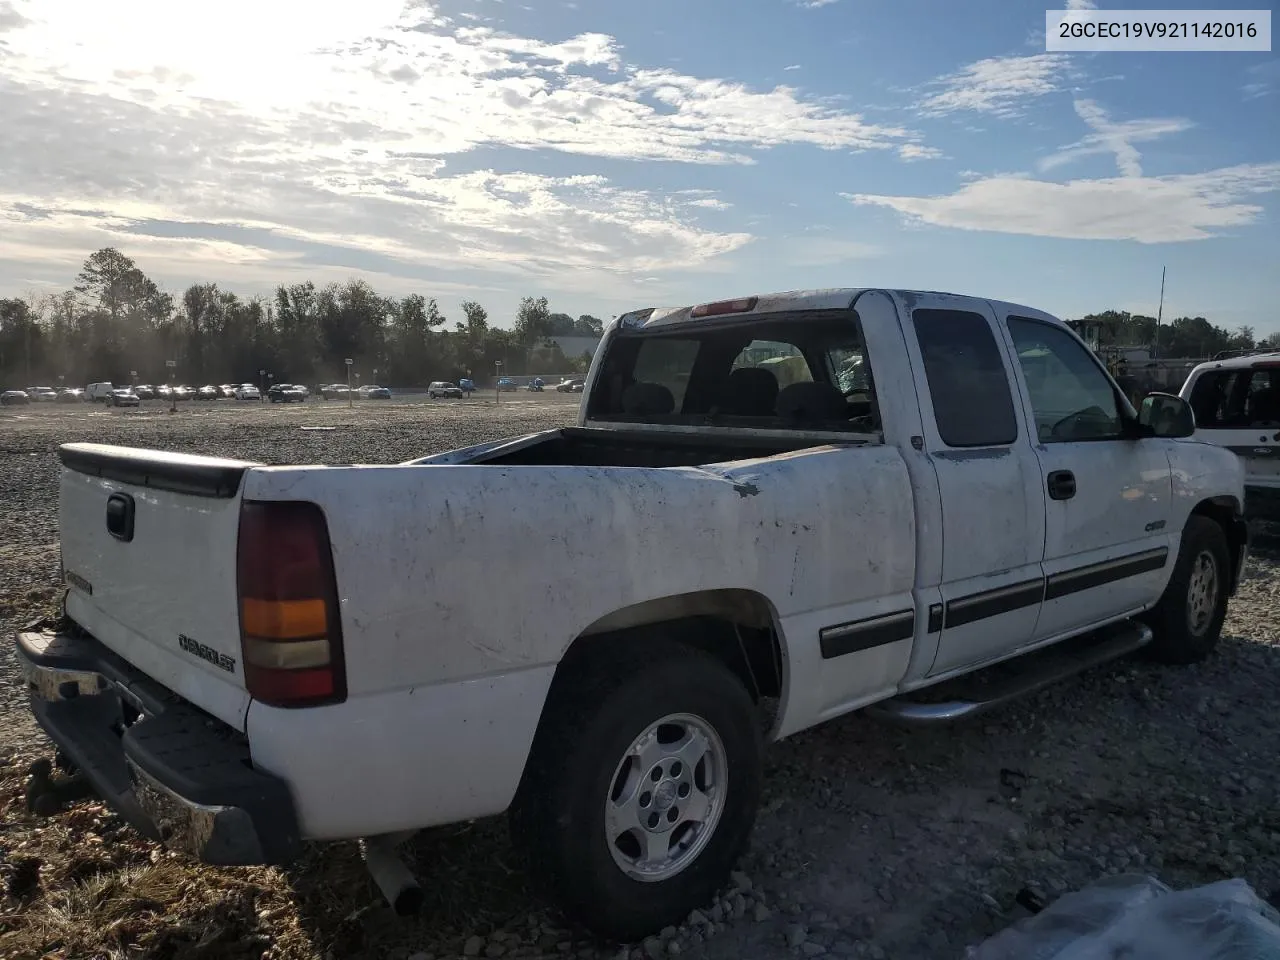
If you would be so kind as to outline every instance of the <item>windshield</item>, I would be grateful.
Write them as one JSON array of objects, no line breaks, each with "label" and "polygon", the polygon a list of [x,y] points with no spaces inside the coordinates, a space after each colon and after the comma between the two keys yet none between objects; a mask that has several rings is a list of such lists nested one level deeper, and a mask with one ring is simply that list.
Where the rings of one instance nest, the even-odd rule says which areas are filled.
[{"label": "windshield", "polygon": [[855,313],[826,311],[807,315],[785,315],[742,322],[684,326],[674,331],[619,332],[610,343],[588,405],[589,419],[622,421],[755,426],[762,428],[798,428],[868,432],[878,431],[871,378]]}]

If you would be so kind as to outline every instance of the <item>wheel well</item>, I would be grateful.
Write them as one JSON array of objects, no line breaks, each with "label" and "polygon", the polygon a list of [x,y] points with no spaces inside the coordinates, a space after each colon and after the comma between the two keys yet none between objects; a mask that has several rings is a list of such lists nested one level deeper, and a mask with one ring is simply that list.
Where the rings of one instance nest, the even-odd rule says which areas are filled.
[{"label": "wheel well", "polygon": [[1247,541],[1247,527],[1244,520],[1240,503],[1233,496],[1219,496],[1202,501],[1193,508],[1192,515],[1203,516],[1216,522],[1223,530],[1228,542],[1232,567],[1232,584],[1238,583],[1240,576],[1240,565],[1243,559],[1245,545]]},{"label": "wheel well", "polygon": [[648,638],[659,636],[705,651],[720,660],[738,676],[754,700],[781,696],[785,664],[773,607],[761,594],[745,590],[714,590],[656,599],[619,610],[594,622],[571,643],[557,669],[557,675],[569,674],[596,657],[607,656],[610,645],[618,643],[642,645]]}]

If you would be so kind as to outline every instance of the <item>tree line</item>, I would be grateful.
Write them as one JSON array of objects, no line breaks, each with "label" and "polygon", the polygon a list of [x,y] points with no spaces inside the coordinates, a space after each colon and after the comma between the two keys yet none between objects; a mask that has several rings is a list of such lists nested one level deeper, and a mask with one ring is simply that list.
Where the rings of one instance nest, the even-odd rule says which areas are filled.
[{"label": "tree line", "polygon": [[566,356],[550,337],[600,337],[604,324],[600,318],[552,312],[545,297],[526,297],[520,303],[512,330],[491,327],[487,310],[474,300],[461,303],[462,318],[450,323],[435,300],[415,293],[400,298],[382,295],[363,279],[319,287],[310,282],[278,286],[272,297],[244,298],[213,283],[192,284],[179,298],[162,290],[128,256],[111,247],[89,255],[71,290],[39,297],[0,299],[0,385],[6,388],[43,384],[81,385],[98,380],[128,383],[133,370],[139,383],[176,381],[190,384],[260,381],[259,371],[267,370],[276,382],[314,383],[345,380],[347,357],[365,383],[379,382],[399,386],[422,386],[434,380],[489,379],[500,361],[504,375],[583,373],[591,354]]},{"label": "tree line", "polygon": [[1254,328],[1246,325],[1231,331],[1218,326],[1203,317],[1182,317],[1157,325],[1157,318],[1123,311],[1109,310],[1079,318],[1081,322],[1094,321],[1100,325],[1100,346],[1149,347],[1155,356],[1170,359],[1206,359],[1224,351],[1247,351],[1262,348],[1280,349],[1280,332],[1257,338]]},{"label": "tree line", "polygon": [[[278,286],[272,297],[244,298],[213,283],[193,284],[179,298],[160,289],[128,256],[111,247],[89,255],[72,289],[41,297],[0,300],[0,385],[81,384],[97,380],[127,383],[136,369],[139,382],[167,382],[171,360],[177,381],[190,383],[257,382],[263,369],[277,382],[315,383],[346,379],[346,357],[365,383],[378,381],[398,386],[422,386],[434,380],[487,379],[501,361],[504,373],[522,375],[584,372],[590,355],[566,356],[550,337],[600,337],[603,320],[551,311],[546,297],[522,299],[511,330],[491,327],[486,309],[474,300],[461,303],[462,317],[451,324],[435,300],[415,293],[399,298],[379,294],[363,279],[319,287],[310,282]],[[1207,358],[1223,351],[1280,346],[1280,332],[1259,341],[1248,325],[1229,332],[1203,317],[1182,317],[1158,325],[1154,317],[1109,310],[1080,318],[1101,323],[1103,345],[1149,347],[1165,358]]]}]

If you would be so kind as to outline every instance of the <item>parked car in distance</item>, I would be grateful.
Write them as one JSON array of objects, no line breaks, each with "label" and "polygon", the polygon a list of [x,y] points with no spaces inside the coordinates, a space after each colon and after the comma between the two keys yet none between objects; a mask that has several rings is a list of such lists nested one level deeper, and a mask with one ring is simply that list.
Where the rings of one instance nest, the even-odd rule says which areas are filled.
[{"label": "parked car in distance", "polygon": [[462,389],[457,385],[450,382],[437,381],[429,384],[428,391],[429,399],[448,398],[462,398],[464,394]]},{"label": "parked car in distance", "polygon": [[261,392],[258,387],[253,384],[247,383],[242,383],[235,388],[234,395],[235,399],[240,400],[250,400],[261,401]]},{"label": "parked car in distance", "polygon": [[191,387],[186,385],[177,385],[173,387],[171,396],[173,400],[184,401],[191,400],[196,391]]},{"label": "parked car in distance", "polygon": [[376,400],[380,399],[391,400],[391,393],[388,387],[371,384],[359,388],[360,399]]},{"label": "parked car in distance", "polygon": [[332,383],[322,387],[320,391],[322,399],[326,400],[347,399],[349,395],[352,391],[344,384],[336,383]]},{"label": "parked car in distance", "polygon": [[84,391],[80,388],[64,388],[58,395],[58,403],[79,403],[85,400]]},{"label": "parked car in distance", "polygon": [[463,378],[459,380],[458,385],[464,396],[465,397],[469,397],[476,389],[473,381],[468,378]]},{"label": "parked car in distance", "polygon": [[159,385],[154,388],[156,398],[170,399],[173,393],[173,389],[171,385]]},{"label": "parked car in distance", "polygon": [[118,407],[136,407],[140,406],[140,400],[138,396],[131,387],[122,387],[113,389],[111,399],[109,402],[111,406]]},{"label": "parked car in distance", "polygon": [[195,399],[202,401],[213,401],[219,398],[219,392],[217,387],[213,385],[202,385],[196,392]]},{"label": "parked car in distance", "polygon": [[514,391],[518,389],[518,386],[512,378],[506,377],[500,377],[497,382],[497,389],[499,392]]},{"label": "parked car in distance", "polygon": [[57,398],[57,391],[50,387],[46,386],[35,386],[29,387],[25,390],[32,402],[40,403],[51,402],[56,402]]},{"label": "parked car in distance", "polygon": [[286,403],[295,402],[304,402],[308,396],[302,387],[290,384],[273,384],[267,392],[267,400],[272,403],[282,402]]},{"label": "parked car in distance", "polygon": [[1195,439],[1225,447],[1241,457],[1245,474],[1245,510],[1250,519],[1280,522],[1280,351],[1241,356],[1200,364],[1191,371],[1179,394],[1194,410],[1196,422]]},{"label": "parked car in distance", "polygon": [[93,402],[110,403],[115,386],[109,382],[95,382],[87,385],[85,389],[86,399]]},{"label": "parked car in distance", "polygon": [[217,387],[219,398],[228,399],[233,399],[235,396],[236,385],[230,384],[222,384]]},{"label": "parked car in distance", "polygon": [[8,406],[27,405],[30,403],[30,399],[26,391],[14,389],[15,390],[7,390],[0,394],[0,405]]},{"label": "parked car in distance", "polygon": [[555,388],[557,392],[568,393],[579,393],[583,391],[585,380],[584,378],[568,378],[558,383]]},{"label": "parked car in distance", "polygon": [[156,396],[156,390],[152,385],[146,384],[140,384],[134,387],[134,391],[140,399],[145,400],[154,399]]}]

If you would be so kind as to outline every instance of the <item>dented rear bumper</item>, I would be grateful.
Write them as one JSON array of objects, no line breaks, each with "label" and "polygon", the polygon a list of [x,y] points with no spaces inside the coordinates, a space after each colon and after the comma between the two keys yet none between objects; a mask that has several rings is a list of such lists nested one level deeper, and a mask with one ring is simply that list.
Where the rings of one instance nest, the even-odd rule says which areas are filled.
[{"label": "dented rear bumper", "polygon": [[144,835],[210,863],[225,865],[281,864],[293,860],[301,850],[299,826],[289,789],[282,780],[252,768],[248,745],[243,735],[198,709],[141,673],[67,620],[57,624],[37,623],[16,635],[16,647],[35,718],[53,741],[86,777],[105,802]]}]

